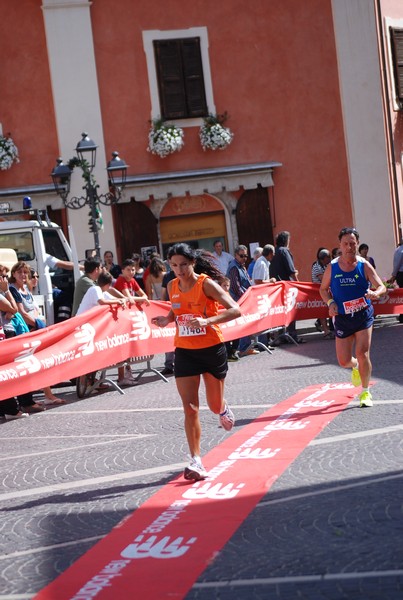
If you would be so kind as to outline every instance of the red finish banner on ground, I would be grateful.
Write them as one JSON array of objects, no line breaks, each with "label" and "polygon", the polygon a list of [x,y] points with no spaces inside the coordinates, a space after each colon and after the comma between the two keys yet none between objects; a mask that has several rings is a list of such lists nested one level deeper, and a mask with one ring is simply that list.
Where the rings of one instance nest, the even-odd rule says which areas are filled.
[{"label": "red finish banner on ground", "polygon": [[[151,320],[155,316],[168,313],[170,307],[169,303],[152,301],[148,307],[139,308],[135,306],[128,308],[99,306],[71,319],[38,331],[0,342],[0,400],[74,378],[87,373],[119,363],[129,358],[164,353],[173,349],[174,324],[163,329],[152,325]],[[242,312],[241,317],[221,325],[225,340],[231,340],[288,324],[293,320],[302,320],[328,316],[328,309],[320,298],[317,284],[294,282],[280,282],[276,284],[266,284],[249,288],[239,302]],[[391,290],[381,302],[375,304],[376,314],[403,313],[403,289]]]},{"label": "red finish banner on ground", "polygon": [[355,391],[351,384],[328,384],[309,387],[272,408],[232,435],[202,459],[209,475],[206,480],[191,484],[180,476],[163,487],[54,581],[35,596],[35,600],[90,600],[111,600],[128,597],[128,590],[134,590],[132,597],[154,600],[165,598],[184,598],[194,583],[278,478],[319,432],[346,407],[354,396]]}]

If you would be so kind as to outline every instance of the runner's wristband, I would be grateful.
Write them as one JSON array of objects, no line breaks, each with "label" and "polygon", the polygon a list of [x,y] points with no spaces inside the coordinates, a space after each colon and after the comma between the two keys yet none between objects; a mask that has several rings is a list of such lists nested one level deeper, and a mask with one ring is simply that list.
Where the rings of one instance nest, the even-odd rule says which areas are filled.
[{"label": "runner's wristband", "polygon": [[330,307],[331,304],[335,303],[334,299],[329,299],[327,302],[328,307]]}]

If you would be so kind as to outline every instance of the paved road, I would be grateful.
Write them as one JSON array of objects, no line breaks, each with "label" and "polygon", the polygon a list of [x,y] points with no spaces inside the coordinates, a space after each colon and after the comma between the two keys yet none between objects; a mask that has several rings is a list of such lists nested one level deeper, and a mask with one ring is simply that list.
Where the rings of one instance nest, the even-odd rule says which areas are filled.
[{"label": "paved road", "polygon": [[[403,371],[402,367],[403,327],[392,317],[377,318],[372,353],[375,408],[360,410],[354,401],[312,441],[271,488],[186,596],[187,600],[307,599],[312,600],[401,600],[403,596],[403,523],[402,514],[403,480]],[[69,403],[24,420],[1,423],[0,494],[0,599],[30,599],[182,469],[187,453],[178,398],[173,379],[167,384],[147,374],[139,385],[121,395],[111,391],[79,401],[72,386],[58,390]],[[308,329],[305,345],[280,347],[270,356],[265,353],[230,364],[226,395],[237,415],[237,428],[242,428],[269,408],[311,384],[346,381],[349,374],[336,365],[333,342],[320,339],[317,333]],[[228,436],[217,425],[217,418],[206,410],[202,412],[204,454]],[[162,366],[163,356],[156,356],[152,364]],[[126,600],[139,597],[131,590]]]}]

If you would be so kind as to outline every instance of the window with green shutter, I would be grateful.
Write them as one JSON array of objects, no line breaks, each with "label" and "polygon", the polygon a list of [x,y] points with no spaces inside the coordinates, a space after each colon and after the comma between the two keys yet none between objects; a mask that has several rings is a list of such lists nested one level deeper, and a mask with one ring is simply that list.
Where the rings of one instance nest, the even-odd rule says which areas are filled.
[{"label": "window with green shutter", "polygon": [[161,118],[166,119],[182,119],[200,117],[208,115],[200,46],[200,38],[194,38],[174,39],[154,40],[153,42],[161,110]]},{"label": "window with green shutter", "polygon": [[392,50],[395,85],[396,95],[396,100],[400,108],[403,109],[403,29],[394,28],[390,27],[390,35]]}]

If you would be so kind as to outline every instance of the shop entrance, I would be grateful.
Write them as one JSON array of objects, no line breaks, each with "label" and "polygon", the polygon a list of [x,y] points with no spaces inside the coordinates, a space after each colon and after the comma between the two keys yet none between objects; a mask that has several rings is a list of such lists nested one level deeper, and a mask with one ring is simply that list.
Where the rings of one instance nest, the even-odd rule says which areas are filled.
[{"label": "shop entrance", "polygon": [[170,245],[180,242],[185,242],[195,249],[203,248],[211,252],[214,250],[213,245],[218,238],[223,244],[225,249],[229,248],[228,243],[224,210],[217,200],[206,194],[205,195],[182,198],[173,198],[165,205],[160,218],[160,234],[164,257]]}]

